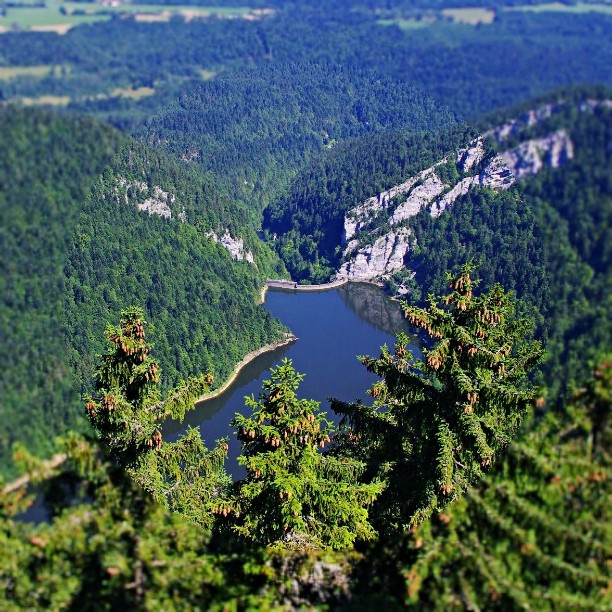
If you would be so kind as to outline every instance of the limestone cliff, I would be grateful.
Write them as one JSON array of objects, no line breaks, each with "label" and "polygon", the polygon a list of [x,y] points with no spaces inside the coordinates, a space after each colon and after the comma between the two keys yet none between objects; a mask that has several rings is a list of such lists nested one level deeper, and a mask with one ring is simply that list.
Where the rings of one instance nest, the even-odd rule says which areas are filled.
[{"label": "limestone cliff", "polygon": [[[367,280],[382,279],[402,268],[406,255],[414,241],[406,224],[407,220],[419,213],[424,208],[428,208],[431,216],[438,216],[454,203],[456,199],[475,187],[485,187],[497,190],[509,188],[514,182],[514,177],[500,156],[488,154],[482,138],[475,139],[453,156],[448,156],[400,184],[369,199],[350,210],[345,216],[343,232],[344,262],[338,271],[337,277],[352,280]],[[454,180],[441,178],[447,174],[441,171],[450,164],[454,166]]]},{"label": "limestone cliff", "polygon": [[[176,201],[176,196],[156,185],[150,188],[146,182],[135,180],[131,181],[125,178],[119,178],[116,183],[114,190],[114,195],[117,200],[123,200],[126,205],[133,205],[140,211],[146,212],[150,215],[156,215],[170,219],[172,218],[174,205]],[[181,221],[185,221],[186,217],[184,211],[180,211],[177,216]]]},{"label": "limestone cliff", "polygon": [[[531,136],[534,131],[541,130],[545,122],[562,111],[572,106],[579,112],[593,112],[600,107],[612,108],[612,100],[605,99],[601,100],[586,99],[579,102],[569,102],[562,100],[531,109],[486,131],[483,136],[495,144],[504,162],[518,180],[537,174],[545,167],[556,168],[574,157],[574,145],[565,128],[555,129],[538,137]],[[517,139],[521,142],[515,146],[508,146],[508,141]]]}]

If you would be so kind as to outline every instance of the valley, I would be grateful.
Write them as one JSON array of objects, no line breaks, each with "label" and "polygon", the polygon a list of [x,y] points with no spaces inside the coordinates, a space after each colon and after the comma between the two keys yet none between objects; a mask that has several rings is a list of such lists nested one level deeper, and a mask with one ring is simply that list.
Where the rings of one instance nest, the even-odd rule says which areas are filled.
[{"label": "valley", "polygon": [[16,609],[393,609],[605,609],[609,602],[609,523],[611,287],[612,17],[608,4],[492,1],[485,8],[447,0],[325,0],[299,3],[285,0],[169,0],[160,3],[18,2],[0,7],[0,369],[0,609]]}]

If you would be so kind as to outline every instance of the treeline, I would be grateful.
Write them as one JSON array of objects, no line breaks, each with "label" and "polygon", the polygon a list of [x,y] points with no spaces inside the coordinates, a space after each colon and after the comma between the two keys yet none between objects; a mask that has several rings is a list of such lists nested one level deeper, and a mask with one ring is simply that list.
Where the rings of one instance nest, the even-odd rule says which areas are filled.
[{"label": "treeline", "polygon": [[[572,14],[499,11],[493,24],[477,26],[439,22],[419,28],[402,29],[401,16],[380,23],[375,10],[353,11],[344,6],[299,3],[279,6],[276,13],[255,21],[239,19],[173,20],[166,23],[144,23],[118,17],[107,22],[79,25],[62,36],[52,33],[7,33],[2,40],[2,55],[7,66],[50,64],[69,66],[70,72],[41,79],[24,76],[1,82],[4,99],[16,96],[68,95],[73,99],[69,108],[93,113],[129,130],[145,120],[154,109],[159,109],[178,91],[202,79],[202,69],[211,74],[257,64],[317,61],[375,70],[425,90],[465,117],[474,117],[564,84],[579,82],[612,83],[610,50],[607,41],[611,16],[599,13]],[[109,95],[115,87],[155,87],[154,96],[134,102],[117,96],[104,100],[87,99],[99,94]]]}]

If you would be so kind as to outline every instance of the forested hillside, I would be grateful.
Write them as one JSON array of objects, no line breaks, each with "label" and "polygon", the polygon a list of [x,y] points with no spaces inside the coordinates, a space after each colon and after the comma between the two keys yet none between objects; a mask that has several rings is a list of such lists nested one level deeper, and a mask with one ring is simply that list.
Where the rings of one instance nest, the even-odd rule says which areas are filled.
[{"label": "forested hillside", "polygon": [[390,78],[366,71],[321,64],[272,64],[222,76],[182,95],[180,99],[148,122],[140,132],[146,142],[163,148],[218,175],[226,186],[243,199],[259,218],[262,209],[280,193],[299,169],[309,161],[348,139],[385,130],[401,129],[420,132],[435,131],[456,123],[454,114],[419,90]]},{"label": "forested hillside", "polygon": [[612,200],[610,139],[612,126],[611,109],[603,104],[592,110],[583,106],[587,100],[607,100],[606,91],[599,90],[599,97],[592,99],[593,90],[575,89],[535,100],[496,116],[496,123],[489,123],[488,130],[545,104],[559,105],[550,117],[523,127],[519,123],[509,138],[494,144],[501,152],[524,143],[535,147],[536,140],[562,130],[567,134],[571,148],[571,157],[561,160],[556,168],[546,161],[550,154],[544,151],[539,154],[544,163],[539,171],[519,178],[520,205],[518,197],[492,200],[488,194],[458,199],[450,213],[435,219],[424,212],[416,217],[412,226],[419,246],[408,266],[416,270],[417,299],[429,291],[440,291],[446,282],[443,271],[446,267],[472,259],[478,263],[485,286],[496,279],[515,291],[535,313],[540,335],[548,343],[549,360],[545,368],[545,379],[552,397],[566,389],[572,380],[586,375],[585,364],[598,351],[604,350],[612,340],[610,321],[610,259]]},{"label": "forested hillside", "polygon": [[27,442],[31,453],[49,454],[56,435],[84,425],[80,404],[81,392],[91,387],[95,357],[102,347],[100,334],[127,304],[141,304],[156,327],[154,337],[159,348],[167,384],[173,384],[187,375],[210,371],[219,385],[246,353],[282,336],[282,326],[257,304],[265,277],[281,275],[275,255],[258,239],[251,227],[250,214],[232,202],[215,182],[198,170],[135,142],[129,143],[117,131],[93,120],[60,116],[47,112],[9,106],[1,109],[1,139],[2,291],[2,424],[0,428],[0,464],[4,473],[9,468],[13,442]]},{"label": "forested hillside", "polygon": [[341,245],[344,216],[348,210],[372,195],[399,183],[440,160],[448,153],[465,145],[475,134],[468,126],[457,126],[446,131],[427,133],[410,133],[394,131],[370,135],[339,145],[301,171],[292,182],[286,193],[277,198],[264,212],[264,228],[272,235],[277,249],[295,279],[313,282],[326,281],[339,265],[342,258]]},{"label": "forested hillside", "polygon": [[[210,372],[220,385],[246,353],[280,337],[282,328],[258,302],[265,278],[276,273],[274,254],[260,242],[248,223],[248,213],[234,204],[210,177],[205,176],[198,168],[188,166],[142,144],[133,141],[121,150],[96,184],[84,207],[71,244],[66,265],[66,340],[71,360],[79,372],[79,379],[86,389],[90,386],[96,356],[103,347],[101,336],[105,323],[115,319],[125,307],[136,304],[144,308],[154,328],[153,336],[166,384],[173,385],[186,376]],[[228,236],[235,248],[234,255],[221,241]]]},{"label": "forested hillside", "polygon": [[[609,344],[612,337],[608,315],[610,288],[609,255],[611,216],[609,131],[611,123],[608,91],[601,88],[572,88],[497,114],[484,128],[488,146],[500,150],[499,164],[510,164],[519,182],[510,190],[470,189],[467,193],[459,192],[447,209],[440,213],[425,205],[417,215],[402,222],[409,230],[412,242],[404,261],[404,269],[384,275],[389,288],[406,285],[408,299],[423,301],[429,292],[441,292],[446,285],[445,271],[468,261],[475,261],[484,288],[498,281],[514,291],[535,319],[538,336],[550,344],[550,357],[544,373],[552,400],[559,397],[576,377],[585,376],[584,361]],[[462,128],[440,134],[407,137],[400,133],[368,136],[337,147],[296,176],[286,194],[275,201],[264,213],[264,224],[293,277],[304,282],[322,282],[333,276],[346,259],[345,234],[350,212],[373,196],[382,199],[385,191],[417,175],[423,169],[460,155],[458,151],[474,134]],[[355,236],[362,246],[382,234],[393,213],[392,201],[383,214],[370,211],[369,231]],[[436,165],[436,172],[446,184],[467,180],[460,161]],[[491,156],[475,147],[470,155]],[[443,201],[448,188],[436,199]],[[505,134],[498,143],[494,134]],[[414,189],[425,182],[421,176]]]},{"label": "forested hillside", "polygon": [[60,116],[50,113],[7,106],[0,109],[0,242],[2,253],[0,260],[0,316],[2,331],[0,350],[0,473],[9,470],[12,443],[25,440],[33,453],[50,453],[54,437],[69,428],[82,425],[80,401],[62,341],[64,276],[63,269],[71,237],[89,189],[126,138],[110,127],[87,118]]},{"label": "forested hillside", "polygon": [[[557,86],[572,83],[612,83],[612,58],[608,42],[611,17],[606,6],[571,11],[561,3],[549,3],[549,11],[507,10],[497,1],[495,12],[474,8],[463,18],[440,12],[441,4],[393,3],[377,1],[355,4],[351,2],[302,3],[281,1],[267,4],[274,11],[252,18],[177,18],[143,20],[106,14],[100,22],[78,25],[62,35],[55,32],[11,31],[2,36],[2,65],[11,68],[0,84],[3,99],[18,98],[34,104],[51,104],[93,113],[129,130],[169,103],[182,89],[221,73],[255,64],[319,61],[375,70],[425,90],[458,113],[471,117],[512,104]],[[38,67],[34,74],[19,70],[25,67]],[[10,8],[4,24],[12,24]]]}]

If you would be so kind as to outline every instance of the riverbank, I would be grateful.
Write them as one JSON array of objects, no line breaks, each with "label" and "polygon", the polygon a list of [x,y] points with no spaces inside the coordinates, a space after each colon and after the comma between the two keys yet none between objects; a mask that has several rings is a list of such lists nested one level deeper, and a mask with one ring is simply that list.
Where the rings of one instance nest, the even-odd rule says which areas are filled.
[{"label": "riverbank", "polygon": [[293,343],[298,339],[294,334],[286,333],[284,339],[266,345],[247,354],[236,366],[230,376],[220,388],[205,394],[196,400],[195,403],[198,404],[215,398],[224,393],[233,383],[242,369],[249,363],[264,353],[272,351],[276,349]]}]

